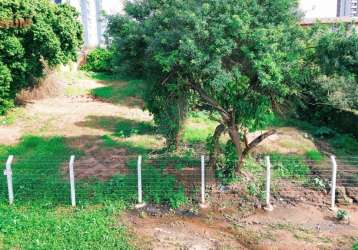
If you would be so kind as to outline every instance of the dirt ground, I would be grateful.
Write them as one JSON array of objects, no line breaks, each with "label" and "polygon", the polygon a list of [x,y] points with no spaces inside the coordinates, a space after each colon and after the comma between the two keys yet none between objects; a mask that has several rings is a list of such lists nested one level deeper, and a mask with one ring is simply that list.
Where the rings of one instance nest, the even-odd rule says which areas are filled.
[{"label": "dirt ground", "polygon": [[320,208],[302,203],[295,206],[278,206],[271,212],[267,212],[260,209],[256,210],[249,216],[239,219],[233,218],[241,213],[240,209],[232,207],[230,212],[221,211],[210,208],[196,211],[186,211],[162,213],[158,208],[149,207],[140,211],[134,210],[121,217],[120,221],[131,228],[134,233],[140,237],[135,243],[139,249],[156,249],[160,250],[169,249],[188,249],[192,250],[217,249],[258,249],[262,250],[275,249],[289,250],[316,249],[350,249],[358,234],[358,206],[353,206],[347,209],[351,215],[350,225],[337,222],[332,211],[327,208]]}]

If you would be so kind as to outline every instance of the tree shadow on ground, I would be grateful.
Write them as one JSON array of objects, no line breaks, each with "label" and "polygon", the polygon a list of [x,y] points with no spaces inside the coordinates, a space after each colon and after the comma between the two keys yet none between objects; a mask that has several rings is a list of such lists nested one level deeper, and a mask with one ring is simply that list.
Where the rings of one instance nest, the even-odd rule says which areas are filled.
[{"label": "tree shadow on ground", "polygon": [[112,134],[112,136],[120,138],[127,138],[133,135],[154,135],[158,132],[156,128],[152,122],[140,121],[132,120],[118,117],[114,116],[88,116],[85,121],[80,122],[76,123],[77,126],[94,128],[98,129],[102,129]]},{"label": "tree shadow on ground", "polygon": [[143,80],[138,79],[134,79],[119,77],[115,75],[110,75],[102,73],[92,73],[91,77],[106,86],[93,89],[90,93],[92,96],[101,100],[130,107],[137,107],[144,108],[144,103],[142,99],[144,91],[145,86]]}]

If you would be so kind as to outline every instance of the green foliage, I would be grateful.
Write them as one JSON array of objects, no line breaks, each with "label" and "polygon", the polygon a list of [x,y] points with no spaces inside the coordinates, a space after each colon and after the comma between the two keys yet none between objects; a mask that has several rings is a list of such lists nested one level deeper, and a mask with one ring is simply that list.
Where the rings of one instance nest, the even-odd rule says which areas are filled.
[{"label": "green foliage", "polygon": [[216,175],[224,184],[228,184],[234,181],[236,177],[236,166],[238,159],[237,153],[236,153],[234,144],[233,144],[231,140],[229,140],[226,144],[224,152],[222,156],[218,159],[216,171]]},{"label": "green foliage", "polygon": [[326,138],[334,136],[335,132],[333,129],[326,127],[322,126],[324,127],[320,127],[315,130],[313,134],[314,136],[322,138]]},{"label": "green foliage", "polygon": [[[334,28],[327,26],[315,26],[307,30],[305,42],[307,47],[304,66],[302,69],[301,80],[303,88],[302,94],[297,102],[298,110],[302,119],[318,122],[326,126],[329,125],[342,131],[348,131],[355,134],[356,128],[344,128],[356,123],[352,114],[352,122],[346,122],[342,124],[339,120],[349,120],[348,116],[341,114],[342,111],[357,109],[358,103],[358,73],[357,69],[358,65],[358,56],[356,52],[358,48],[358,35],[351,25],[342,25]],[[336,119],[337,115],[341,118]]]},{"label": "green foliage", "polygon": [[324,180],[319,177],[315,177],[315,179],[314,177],[312,181],[313,187],[314,187],[319,190],[322,191],[326,190],[326,189],[329,185]]},{"label": "green foliage", "polygon": [[[325,135],[329,138],[326,138],[328,143],[332,146],[337,156],[338,155],[344,155],[342,156],[350,155],[354,155],[358,153],[358,140],[354,137],[352,135],[339,133],[334,131],[331,133],[332,129],[322,129],[325,131]],[[322,127],[313,124],[303,120],[291,119],[285,119],[285,120],[277,118],[269,125],[278,127],[291,126],[297,127],[306,132],[314,136],[316,134],[321,135]],[[328,136],[327,131],[330,132]]]},{"label": "green foliage", "polygon": [[184,188],[182,185],[177,186],[175,177],[165,174],[161,173],[157,168],[151,167],[147,167],[143,169],[143,182],[144,198],[146,201],[150,201],[159,204],[166,204],[173,208],[177,208],[186,203],[187,203],[187,199],[185,195]]},{"label": "green foliage", "polygon": [[[237,130],[236,125],[241,128],[252,128],[262,125],[261,121],[266,119],[267,114],[271,114],[274,105],[283,103],[287,97],[297,93],[297,85],[295,80],[300,73],[301,55],[303,47],[300,38],[302,31],[298,23],[298,18],[296,14],[297,0],[252,1],[238,0],[171,1],[150,0],[127,2],[125,9],[126,14],[110,18],[108,34],[111,48],[114,52],[114,62],[118,71],[142,74],[146,76],[148,86],[145,97],[146,108],[153,114],[155,122],[166,138],[169,147],[178,144],[188,111],[195,110],[205,110],[215,114],[226,127],[231,127],[232,131]],[[239,136],[233,136],[232,140],[237,146]]]},{"label": "green foliage", "polygon": [[306,165],[303,160],[302,157],[296,156],[276,154],[272,154],[270,157],[273,171],[275,177],[282,178],[303,179],[307,178],[307,175],[310,174],[310,170],[309,166]]},{"label": "green foliage", "polygon": [[[133,248],[129,243],[129,236],[124,227],[117,225],[116,221],[121,209],[121,204],[109,204],[99,207],[94,207],[80,208],[73,210],[65,207],[47,208],[38,204],[31,203],[31,206],[17,206],[0,205],[0,236],[4,249],[71,249],[117,249],[128,250]],[[113,205],[117,210],[110,210]]]},{"label": "green foliage", "polygon": [[336,214],[336,219],[340,221],[343,220],[349,219],[350,215],[348,211],[344,210],[341,210],[341,209],[337,211]]},{"label": "green foliage", "polygon": [[88,54],[86,60],[86,64],[82,66],[82,69],[87,71],[100,72],[111,72],[112,70],[111,59],[112,61],[112,54],[109,50],[101,48],[96,48]]},{"label": "green foliage", "polygon": [[352,250],[358,250],[358,242],[357,242],[352,246]]},{"label": "green foliage", "polygon": [[0,28],[0,113],[2,113],[12,106],[13,99],[18,91],[24,88],[31,87],[36,83],[38,78],[43,76],[45,65],[53,67],[59,64],[65,64],[72,60],[76,60],[77,52],[82,43],[82,29],[78,19],[78,14],[74,8],[67,5],[58,5],[46,0],[36,0],[32,1],[28,0],[4,0],[0,2],[0,18],[3,20],[10,20],[24,18],[32,18],[33,24],[29,26],[23,27]]},{"label": "green foliage", "polygon": [[311,150],[307,152],[306,153],[306,157],[310,160],[317,162],[321,162],[324,158],[324,157],[319,151],[315,150]]}]

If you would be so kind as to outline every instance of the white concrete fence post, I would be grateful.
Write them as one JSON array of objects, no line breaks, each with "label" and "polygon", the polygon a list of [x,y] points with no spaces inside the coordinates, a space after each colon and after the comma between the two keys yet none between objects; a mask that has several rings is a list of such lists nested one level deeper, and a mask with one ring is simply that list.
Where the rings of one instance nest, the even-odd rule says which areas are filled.
[{"label": "white concrete fence post", "polygon": [[7,177],[8,192],[9,204],[12,205],[14,201],[13,185],[12,178],[12,171],[11,166],[14,156],[12,155],[10,155],[7,160],[6,164],[6,168],[4,172],[4,175],[8,176]]},{"label": "white concrete fence post", "polygon": [[267,211],[273,211],[273,206],[271,204],[270,200],[271,182],[271,166],[270,157],[268,156],[265,157],[266,173],[266,205],[264,209]]},{"label": "white concrete fence post", "polygon": [[201,157],[201,202],[200,206],[202,207],[206,207],[205,198],[205,157],[203,154]]},{"label": "white concrete fence post", "polygon": [[332,175],[331,192],[331,210],[336,210],[335,200],[336,198],[336,186],[337,168],[336,157],[333,155],[331,155],[332,171]]},{"label": "white concrete fence post", "polygon": [[138,156],[137,167],[137,180],[138,198],[138,205],[137,203],[136,208],[141,208],[145,206],[145,203],[143,202],[142,193],[142,156],[140,155]]},{"label": "white concrete fence post", "polygon": [[74,167],[75,156],[73,154],[70,159],[69,166],[70,183],[71,197],[71,204],[74,208],[76,206],[76,202],[75,185]]}]

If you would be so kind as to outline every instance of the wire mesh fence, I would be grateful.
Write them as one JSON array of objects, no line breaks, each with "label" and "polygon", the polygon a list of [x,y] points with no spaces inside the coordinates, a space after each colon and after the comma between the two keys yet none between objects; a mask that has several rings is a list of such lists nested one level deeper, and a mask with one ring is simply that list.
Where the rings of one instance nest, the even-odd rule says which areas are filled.
[{"label": "wire mesh fence", "polygon": [[[145,201],[176,206],[185,201],[200,202],[201,172],[201,156],[173,157],[162,155],[143,156],[141,164],[141,177],[142,195]],[[134,155],[127,156],[114,165],[98,164],[93,164],[84,158],[78,158],[74,162],[75,197],[78,205],[113,199],[120,199],[134,203],[138,201],[138,156]],[[38,201],[53,204],[70,204],[71,194],[70,184],[69,157],[65,160],[65,158],[28,160],[15,157],[11,165],[11,178],[15,202],[31,202]],[[2,202],[8,200],[8,172],[0,178],[0,198]],[[206,182],[214,179],[213,171],[205,168]],[[206,165],[207,158],[204,162]]]},{"label": "wire mesh fence", "polygon": [[[11,171],[6,170],[0,179],[0,202],[8,202],[10,198],[9,181],[10,176],[12,183],[12,191],[15,203],[26,202],[40,202],[46,204],[71,204],[71,199],[75,199],[77,205],[100,202],[119,199],[133,203],[149,202],[163,204],[176,207],[183,203],[188,202],[202,203],[205,198],[205,187],[218,184],[214,170],[208,167],[208,158],[200,155],[180,156],[170,156],[164,155],[149,155],[143,156],[140,162],[140,172],[138,172],[139,163],[137,155],[131,155],[121,156],[115,164],[110,160],[107,165],[105,159],[101,162],[91,162],[85,157],[80,157],[74,161],[74,186],[72,192],[70,181],[70,157],[56,157],[49,159],[43,159],[39,157],[35,160],[22,159],[16,156],[10,165]],[[338,157],[335,162],[337,167],[335,179],[332,159],[325,157],[314,159],[308,159],[297,156],[290,156],[270,155],[270,164],[269,175],[265,168],[267,164],[261,157],[258,161],[261,166],[249,170],[261,183],[250,182],[247,185],[247,190],[254,194],[264,189],[263,197],[268,205],[271,202],[284,201],[291,203],[303,202],[318,205],[332,205],[332,199],[340,199],[347,193],[348,198],[358,202],[358,156]],[[337,187],[337,197],[332,198],[332,194],[333,182]],[[1,159],[4,164],[9,159]],[[342,186],[345,190],[342,195]],[[74,192],[75,198],[71,196]]]},{"label": "wire mesh fence", "polygon": [[273,198],[277,200],[285,201],[289,203],[294,203],[303,202],[321,206],[330,205],[333,209],[337,200],[341,203],[344,199],[348,204],[354,201],[358,202],[358,197],[355,196],[349,197],[349,190],[358,188],[358,158],[350,156],[346,157],[331,158],[325,157],[313,160],[295,156],[276,157],[271,157],[272,171],[272,179],[271,183],[272,187]]}]

